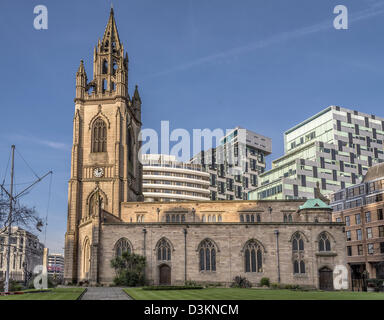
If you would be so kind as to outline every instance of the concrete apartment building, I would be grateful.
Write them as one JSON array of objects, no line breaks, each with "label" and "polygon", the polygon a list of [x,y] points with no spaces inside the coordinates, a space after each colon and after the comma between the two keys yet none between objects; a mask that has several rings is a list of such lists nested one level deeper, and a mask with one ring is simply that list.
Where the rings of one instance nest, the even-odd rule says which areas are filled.
[{"label": "concrete apartment building", "polygon": [[[10,278],[17,281],[23,281],[31,276],[35,267],[35,266],[43,264],[43,258],[44,244],[40,243],[38,237],[31,233],[19,227],[12,227],[10,242],[11,249],[10,264]],[[0,231],[0,279],[4,279],[5,277],[7,265],[7,257],[8,237],[6,232],[3,227]]]},{"label": "concrete apartment building", "polygon": [[64,255],[60,254],[49,254],[48,257],[48,261],[47,268],[48,276],[54,279],[58,280],[62,280],[64,275]]},{"label": "concrete apartment building", "polygon": [[333,220],[336,222],[344,222],[347,248],[347,262],[351,268],[352,281],[352,285],[357,282],[361,279],[364,271],[368,271],[368,277],[373,278],[384,279],[384,202],[383,198],[384,192],[384,164],[379,164],[370,168],[361,183],[355,185],[341,190],[331,195],[331,205],[333,209]]},{"label": "concrete apartment building", "polygon": [[186,163],[177,161],[175,156],[158,154],[143,154],[141,159],[143,167],[143,189],[144,201],[149,202],[159,201],[162,202],[174,201],[209,200],[210,191],[209,190],[209,174],[203,170],[202,166],[198,164]]},{"label": "concrete apartment building", "polygon": [[319,113],[299,124],[284,133],[284,147],[285,155],[272,162],[272,169],[260,175],[260,186],[249,194],[250,200],[314,198],[314,187],[318,182],[323,195],[329,194],[361,182],[369,167],[384,161],[383,147],[384,133],[384,119],[371,115],[335,106],[330,106]]},{"label": "concrete apartment building", "polygon": [[190,162],[201,164],[210,176],[210,185],[209,187],[211,200],[247,200],[249,191],[255,189],[258,185],[258,176],[265,171],[266,166],[265,157],[272,153],[272,142],[270,138],[240,127],[236,127],[220,139],[219,146],[199,153],[192,158]]}]

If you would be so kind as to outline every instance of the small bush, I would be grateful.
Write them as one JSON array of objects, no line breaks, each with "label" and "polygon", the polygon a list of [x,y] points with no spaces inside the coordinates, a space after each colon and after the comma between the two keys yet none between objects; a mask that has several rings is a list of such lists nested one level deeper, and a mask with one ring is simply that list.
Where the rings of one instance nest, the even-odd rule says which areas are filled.
[{"label": "small bush", "polygon": [[205,284],[205,287],[208,288],[214,288],[222,286],[222,284],[220,283],[209,283]]},{"label": "small bush", "polygon": [[234,282],[231,285],[231,287],[236,288],[251,288],[252,286],[251,282],[246,279],[245,277],[237,276],[234,278]]},{"label": "small bush", "polygon": [[198,283],[196,281],[190,280],[186,280],[188,281],[185,281],[184,285],[187,286],[198,286]]},{"label": "small bush", "polygon": [[144,273],[146,262],[146,258],[137,254],[131,253],[127,251],[122,254],[121,258],[120,256],[119,256],[111,260],[111,267],[115,269],[116,275],[113,281],[114,285],[121,286],[140,286],[145,285],[145,278]]},{"label": "small bush", "polygon": [[23,287],[22,286],[20,283],[14,280],[10,280],[9,287],[9,291],[21,291]]},{"label": "small bush", "polygon": [[260,286],[263,287],[261,286],[265,286],[269,287],[270,285],[270,279],[266,277],[263,277],[260,281]]},{"label": "small bush", "polygon": [[279,289],[280,288],[280,284],[278,283],[271,283],[270,286],[272,289]]}]

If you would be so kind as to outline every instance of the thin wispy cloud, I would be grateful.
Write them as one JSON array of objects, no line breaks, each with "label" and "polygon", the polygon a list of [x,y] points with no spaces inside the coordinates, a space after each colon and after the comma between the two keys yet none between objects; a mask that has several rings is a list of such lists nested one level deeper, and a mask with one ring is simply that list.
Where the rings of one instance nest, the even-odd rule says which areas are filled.
[{"label": "thin wispy cloud", "polygon": [[[253,51],[298,38],[323,31],[333,29],[333,20],[336,14],[329,19],[313,25],[290,31],[283,32],[270,37],[266,39],[256,41],[243,46],[233,48],[226,51],[216,53],[170,68],[166,70],[151,74],[148,78],[158,77],[176,72],[183,71],[205,64],[215,62],[221,59],[227,59],[248,53]],[[384,3],[375,2],[370,4],[370,7],[364,10],[354,13],[349,12],[349,25],[354,22],[365,20],[379,15],[384,14]]]},{"label": "thin wispy cloud", "polygon": [[67,150],[71,147],[67,145],[67,144],[55,141],[38,138],[35,137],[22,135],[19,134],[9,135],[10,140],[28,141],[28,142],[37,144],[45,146],[53,149],[60,150]]}]

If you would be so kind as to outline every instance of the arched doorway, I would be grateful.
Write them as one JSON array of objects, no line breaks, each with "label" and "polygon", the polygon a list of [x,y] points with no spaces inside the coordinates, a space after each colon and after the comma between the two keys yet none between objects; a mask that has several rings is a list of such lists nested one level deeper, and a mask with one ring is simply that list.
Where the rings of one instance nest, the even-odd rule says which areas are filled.
[{"label": "arched doorway", "polygon": [[324,267],[319,270],[319,289],[322,290],[333,290],[333,274],[332,270],[327,267]]},{"label": "arched doorway", "polygon": [[166,264],[164,264],[159,267],[159,284],[162,285],[170,285],[171,283],[171,267]]}]

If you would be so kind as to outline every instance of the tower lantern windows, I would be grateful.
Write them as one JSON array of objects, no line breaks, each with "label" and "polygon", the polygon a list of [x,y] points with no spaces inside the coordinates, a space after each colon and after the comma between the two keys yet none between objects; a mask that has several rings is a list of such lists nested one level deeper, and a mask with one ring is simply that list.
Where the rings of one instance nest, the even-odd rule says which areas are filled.
[{"label": "tower lantern windows", "polygon": [[107,74],[108,72],[108,65],[107,60],[103,60],[102,67],[102,72],[103,74]]}]

